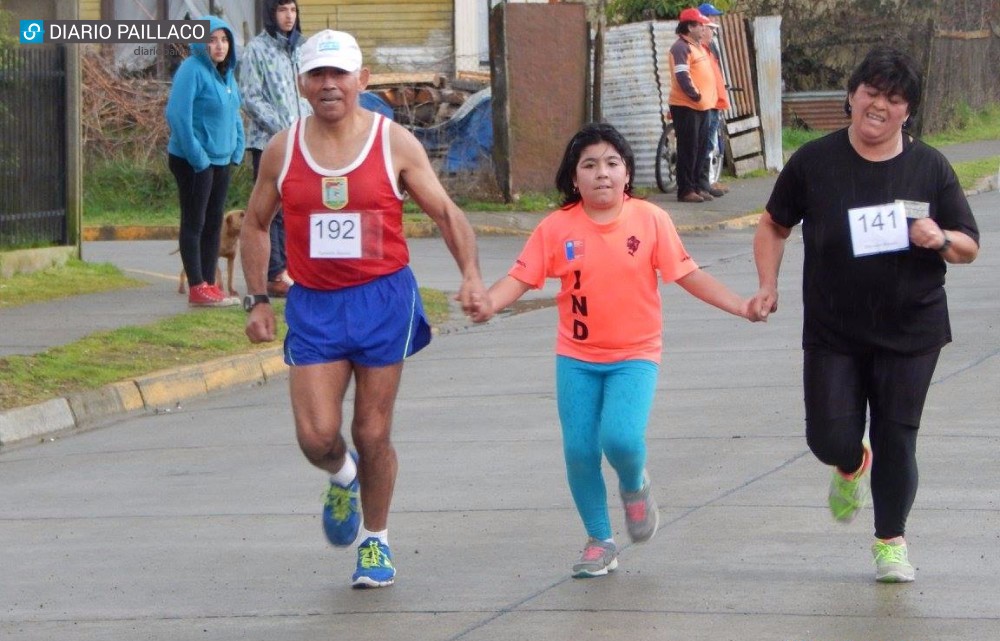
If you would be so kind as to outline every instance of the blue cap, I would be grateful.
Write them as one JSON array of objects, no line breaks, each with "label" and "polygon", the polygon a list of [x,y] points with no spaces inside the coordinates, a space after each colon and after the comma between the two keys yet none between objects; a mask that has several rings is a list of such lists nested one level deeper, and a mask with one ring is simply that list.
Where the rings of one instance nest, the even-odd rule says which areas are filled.
[{"label": "blue cap", "polygon": [[716,8],[713,4],[707,2],[702,4],[698,8],[699,12],[706,16],[716,16],[723,15],[723,11]]}]

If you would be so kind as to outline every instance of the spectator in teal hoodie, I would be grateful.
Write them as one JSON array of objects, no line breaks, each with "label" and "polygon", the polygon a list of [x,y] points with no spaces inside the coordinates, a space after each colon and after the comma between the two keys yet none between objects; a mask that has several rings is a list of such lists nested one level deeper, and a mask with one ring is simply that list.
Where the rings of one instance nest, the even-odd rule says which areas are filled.
[{"label": "spectator in teal hoodie", "polygon": [[190,44],[191,55],[176,70],[165,113],[171,131],[168,146],[168,164],[178,184],[180,203],[180,253],[189,284],[189,304],[193,306],[225,306],[238,304],[238,299],[227,297],[215,281],[219,255],[221,226],[230,178],[230,165],[240,163],[244,154],[244,134],[240,111],[240,96],[234,73],[237,59],[233,34],[229,25],[217,17],[210,16],[210,42]]}]

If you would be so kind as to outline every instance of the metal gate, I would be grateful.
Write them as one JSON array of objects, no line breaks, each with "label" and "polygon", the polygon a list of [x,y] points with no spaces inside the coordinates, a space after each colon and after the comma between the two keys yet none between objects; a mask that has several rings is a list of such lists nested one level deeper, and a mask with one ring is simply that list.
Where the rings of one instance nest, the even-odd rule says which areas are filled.
[{"label": "metal gate", "polygon": [[65,47],[25,47],[0,52],[0,250],[67,244],[67,159],[66,86],[67,80]]}]

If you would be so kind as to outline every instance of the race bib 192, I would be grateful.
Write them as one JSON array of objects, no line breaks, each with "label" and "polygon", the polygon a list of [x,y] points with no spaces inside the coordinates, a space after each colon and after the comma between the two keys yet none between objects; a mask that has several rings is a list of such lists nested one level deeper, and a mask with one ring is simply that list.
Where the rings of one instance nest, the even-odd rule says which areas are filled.
[{"label": "race bib 192", "polygon": [[356,259],[362,257],[362,230],[360,213],[340,213],[322,212],[310,214],[310,258]]}]

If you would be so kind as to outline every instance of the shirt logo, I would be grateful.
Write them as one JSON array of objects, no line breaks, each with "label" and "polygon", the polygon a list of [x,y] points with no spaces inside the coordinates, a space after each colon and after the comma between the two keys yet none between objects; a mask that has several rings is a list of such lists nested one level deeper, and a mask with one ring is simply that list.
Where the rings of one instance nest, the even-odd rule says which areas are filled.
[{"label": "shirt logo", "polygon": [[322,177],[322,199],[325,206],[330,209],[335,210],[339,210],[345,207],[348,201],[348,178],[344,176],[339,176],[335,177]]},{"label": "shirt logo", "polygon": [[639,249],[640,241],[634,236],[630,236],[626,242],[626,247],[630,255],[634,256],[636,251]]},{"label": "shirt logo", "polygon": [[564,244],[566,260],[571,261],[579,257],[583,257],[584,253],[584,240],[567,240]]}]

